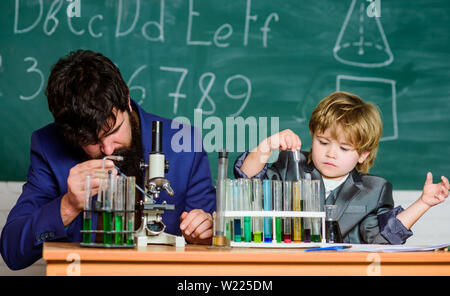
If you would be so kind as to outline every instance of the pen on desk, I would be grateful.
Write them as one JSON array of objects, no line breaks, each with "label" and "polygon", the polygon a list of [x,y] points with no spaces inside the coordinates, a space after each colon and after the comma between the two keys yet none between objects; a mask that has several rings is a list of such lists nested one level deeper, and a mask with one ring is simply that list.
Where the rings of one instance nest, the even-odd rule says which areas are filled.
[{"label": "pen on desk", "polygon": [[349,248],[349,246],[332,246],[328,247],[314,248],[306,249],[305,252],[316,251],[322,251],[337,250],[335,251],[341,250],[347,248]]}]

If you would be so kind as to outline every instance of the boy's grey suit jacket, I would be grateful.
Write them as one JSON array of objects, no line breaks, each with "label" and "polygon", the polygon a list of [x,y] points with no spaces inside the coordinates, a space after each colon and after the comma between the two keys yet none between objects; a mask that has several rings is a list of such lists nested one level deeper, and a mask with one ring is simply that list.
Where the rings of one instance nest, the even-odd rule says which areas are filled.
[{"label": "boy's grey suit jacket", "polygon": [[[349,175],[345,182],[341,185],[336,197],[335,203],[338,207],[338,221],[345,243],[353,243],[388,244],[390,243],[380,232],[378,216],[392,210],[394,206],[391,183],[380,177],[359,173],[355,168]],[[272,166],[267,169],[266,176],[270,179],[275,179],[293,181],[299,178],[305,178],[305,173],[310,173],[313,180],[321,180],[321,212],[325,203],[325,190],[322,176],[312,163],[307,163],[308,152],[301,152],[299,163],[295,162],[292,151],[281,151],[277,160]],[[296,169],[297,165],[299,168],[298,172]]]}]

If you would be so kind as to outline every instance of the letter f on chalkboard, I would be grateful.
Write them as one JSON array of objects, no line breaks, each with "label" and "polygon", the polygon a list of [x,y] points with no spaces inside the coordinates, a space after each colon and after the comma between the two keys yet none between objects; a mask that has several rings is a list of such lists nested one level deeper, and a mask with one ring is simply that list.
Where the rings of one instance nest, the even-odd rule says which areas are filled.
[{"label": "letter f on chalkboard", "polygon": [[67,8],[66,13],[67,11],[67,16],[71,18],[74,17],[81,17],[81,0],[66,0],[70,3]]}]

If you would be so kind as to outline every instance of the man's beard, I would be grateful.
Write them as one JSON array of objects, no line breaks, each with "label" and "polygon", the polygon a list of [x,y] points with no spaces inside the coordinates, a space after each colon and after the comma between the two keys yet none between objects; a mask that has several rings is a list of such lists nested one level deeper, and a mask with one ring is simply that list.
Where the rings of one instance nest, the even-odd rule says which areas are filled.
[{"label": "man's beard", "polygon": [[[142,141],[141,134],[138,122],[134,116],[132,112],[128,112],[129,116],[132,137],[130,146],[125,148],[118,149],[114,151],[113,155],[118,156],[123,156],[123,161],[115,161],[115,165],[119,168],[120,172],[124,174],[129,177],[135,176],[135,184],[141,187],[143,186],[143,172],[140,167],[143,155]],[[142,212],[137,209],[136,211],[134,224],[135,229],[140,228]],[[135,202],[138,202],[141,198],[140,193],[136,191]],[[103,154],[96,158],[101,159],[107,155]]]},{"label": "man's beard", "polygon": [[[131,112],[129,112],[129,117],[132,137],[130,146],[128,147],[118,149],[114,151],[113,156],[123,156],[123,161],[115,161],[115,165],[119,168],[120,172],[121,172],[127,176],[132,176],[136,177],[136,184],[140,185],[142,181],[142,171],[140,168],[140,162],[142,161],[143,153],[141,134],[138,123]],[[102,155],[96,158],[101,159],[107,155]]]}]

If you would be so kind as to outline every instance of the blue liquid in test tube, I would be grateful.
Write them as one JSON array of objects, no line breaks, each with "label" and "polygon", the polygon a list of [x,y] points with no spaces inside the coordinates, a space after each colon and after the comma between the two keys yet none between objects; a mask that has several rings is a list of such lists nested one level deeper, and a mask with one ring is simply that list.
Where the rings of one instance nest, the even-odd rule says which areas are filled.
[{"label": "blue liquid in test tube", "polygon": [[[271,194],[271,180],[267,179],[263,180],[263,210],[266,211],[271,211],[272,209]],[[264,242],[269,243],[273,242],[272,241],[272,218],[270,217],[264,217]]]}]

